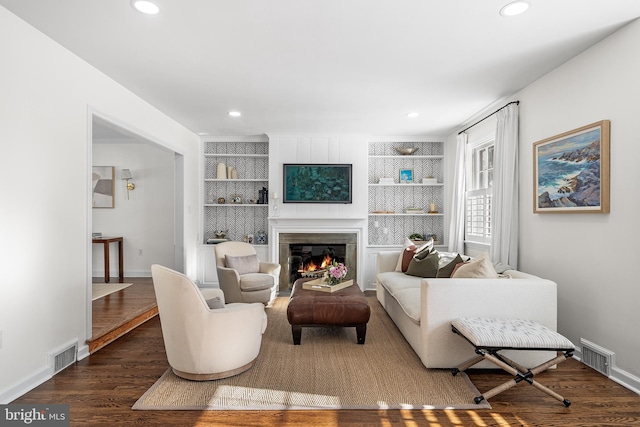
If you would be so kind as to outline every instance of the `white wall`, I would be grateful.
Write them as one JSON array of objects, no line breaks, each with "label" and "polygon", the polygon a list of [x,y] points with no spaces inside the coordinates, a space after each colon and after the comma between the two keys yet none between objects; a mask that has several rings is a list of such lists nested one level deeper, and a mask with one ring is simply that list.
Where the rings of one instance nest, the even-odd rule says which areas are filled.
[{"label": "white wall", "polygon": [[[635,174],[640,154],[640,126],[638,102],[640,98],[640,58],[637,54],[637,45],[640,38],[640,20],[630,24],[532,84],[512,97],[520,100],[520,232],[519,247],[520,269],[555,281],[558,285],[558,330],[579,346],[582,337],[616,353],[612,377],[640,391],[640,339],[635,327],[640,323],[640,281],[634,267],[637,251],[638,227],[637,214],[640,209],[640,201]],[[611,120],[611,214],[533,214],[533,162],[532,145],[537,141],[604,119]],[[527,304],[524,295],[519,303]]]},{"label": "white wall", "polygon": [[[77,339],[86,352],[85,340],[92,334],[88,325],[90,301],[90,273],[88,269],[91,247],[89,226],[91,217],[90,198],[90,111],[97,111],[106,118],[128,124],[147,139],[162,142],[171,149],[185,155],[186,183],[198,182],[200,162],[199,140],[197,136],[0,6],[0,94],[0,139],[2,146],[0,174],[2,255],[0,259],[2,275],[0,290],[0,329],[2,333],[2,347],[0,351],[0,403],[6,403],[50,376],[47,353]],[[186,272],[193,278],[196,274],[196,245],[199,229],[198,186],[185,186],[185,242]]]},{"label": "white wall", "polygon": [[[521,220],[520,256],[523,270],[542,274],[558,282],[559,313],[558,320],[560,331],[577,344],[582,337],[615,352],[617,367],[640,378],[640,338],[635,329],[640,322],[640,280],[633,267],[639,237],[637,216],[640,206],[638,186],[634,177],[640,157],[640,126],[638,102],[640,98],[640,57],[636,54],[640,35],[640,20],[632,23],[525,89],[517,96],[520,100]],[[611,120],[611,214],[533,214],[532,144],[536,141],[604,119]]]},{"label": "white wall", "polygon": [[[160,147],[132,140],[127,142],[99,141],[94,140],[93,149],[93,166],[115,166],[115,208],[92,208],[92,231],[102,232],[103,236],[123,236],[124,262],[125,277],[150,277],[150,266],[155,263],[174,268],[174,162],[174,153]],[[104,254],[103,245],[94,244],[92,248],[92,276],[99,278],[104,277]],[[130,168],[136,189],[129,192],[128,200],[125,182],[120,179],[122,168]],[[117,244],[110,244],[110,277],[117,277]]]}]

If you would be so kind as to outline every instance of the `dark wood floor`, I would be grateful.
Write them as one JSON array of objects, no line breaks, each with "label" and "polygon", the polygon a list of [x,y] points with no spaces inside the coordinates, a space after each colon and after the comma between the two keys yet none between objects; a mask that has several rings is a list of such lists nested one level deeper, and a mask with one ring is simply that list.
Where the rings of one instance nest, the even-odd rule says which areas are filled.
[{"label": "dark wood floor", "polygon": [[[71,426],[118,426],[139,425],[162,426],[371,426],[617,426],[640,425],[640,396],[626,389],[574,360],[563,362],[555,371],[548,371],[535,377],[542,383],[568,398],[574,403],[569,408],[531,386],[521,384],[490,399],[492,410],[436,410],[412,411],[408,410],[294,411],[132,411],[131,406],[160,376],[168,367],[164,350],[159,320],[156,316],[90,356],[69,367],[50,380],[18,399],[13,403],[62,403],[70,405]],[[509,375],[496,371],[476,371],[469,375],[480,391],[486,390],[509,379]]]}]

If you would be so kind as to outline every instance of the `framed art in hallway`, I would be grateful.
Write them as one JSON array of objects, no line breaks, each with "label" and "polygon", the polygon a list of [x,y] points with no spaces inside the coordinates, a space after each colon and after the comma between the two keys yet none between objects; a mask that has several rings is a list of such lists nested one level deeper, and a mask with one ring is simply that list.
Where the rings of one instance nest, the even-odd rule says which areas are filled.
[{"label": "framed art in hallway", "polygon": [[610,121],[603,120],[533,143],[533,176],[534,213],[608,213],[610,209],[610,177],[609,173],[610,151]]},{"label": "framed art in hallway", "polygon": [[97,208],[114,208],[114,166],[92,166],[92,207]]}]

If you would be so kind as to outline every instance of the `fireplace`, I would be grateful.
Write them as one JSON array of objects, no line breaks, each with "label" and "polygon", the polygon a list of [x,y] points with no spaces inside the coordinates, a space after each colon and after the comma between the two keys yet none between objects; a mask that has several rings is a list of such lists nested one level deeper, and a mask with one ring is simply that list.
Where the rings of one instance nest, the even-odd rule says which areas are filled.
[{"label": "fireplace", "polygon": [[357,275],[357,235],[353,233],[279,233],[279,261],[281,265],[280,290],[289,290],[297,278],[322,276],[322,264],[334,259],[345,264],[348,269],[347,279],[355,279]]},{"label": "fireplace", "polygon": [[318,244],[306,243],[304,244],[296,243],[289,245],[289,273],[290,275],[289,282],[294,283],[298,278],[307,277],[317,278],[322,277],[333,262],[341,263],[345,263],[346,248],[346,244]]}]

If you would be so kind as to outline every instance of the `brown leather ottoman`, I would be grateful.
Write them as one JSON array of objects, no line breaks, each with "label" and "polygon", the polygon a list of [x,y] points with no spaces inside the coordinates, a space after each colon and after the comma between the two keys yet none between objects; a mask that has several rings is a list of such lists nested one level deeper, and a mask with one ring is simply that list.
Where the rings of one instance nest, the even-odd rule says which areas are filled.
[{"label": "brown leather ottoman", "polygon": [[357,343],[364,344],[366,335],[366,328],[370,315],[370,308],[366,298],[356,283],[348,287],[332,293],[303,289],[302,283],[313,279],[303,278],[297,280],[294,284],[287,308],[287,318],[292,327],[292,333],[294,345],[300,345],[302,327],[325,326],[356,327]]}]

